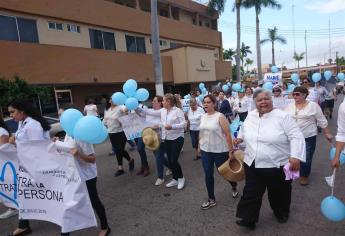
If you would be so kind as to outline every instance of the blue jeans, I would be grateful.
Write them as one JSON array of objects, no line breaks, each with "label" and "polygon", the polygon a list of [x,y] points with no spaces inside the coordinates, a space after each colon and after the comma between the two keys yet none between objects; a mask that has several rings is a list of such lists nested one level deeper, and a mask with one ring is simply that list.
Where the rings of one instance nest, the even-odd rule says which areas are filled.
[{"label": "blue jeans", "polygon": [[[228,152],[219,153],[215,153],[207,152],[201,150],[201,155],[202,163],[205,175],[205,181],[209,199],[215,200],[214,189],[214,173],[213,175],[214,168],[214,164],[215,164],[217,168],[223,164],[228,158]],[[233,189],[236,189],[237,185],[237,183],[235,182],[231,182],[229,181],[232,186]]]},{"label": "blue jeans", "polygon": [[198,148],[199,135],[199,131],[190,130],[190,134],[192,146],[195,150],[196,149]]},{"label": "blue jeans", "polygon": [[156,159],[157,177],[161,179],[163,179],[164,178],[163,174],[164,170],[164,166],[168,167],[169,169],[168,161],[165,156],[165,146],[164,142],[161,142],[160,145],[159,149],[154,151],[153,152]]},{"label": "blue jeans", "polygon": [[148,167],[147,154],[146,156],[145,145],[143,142],[142,138],[141,137],[139,138],[134,139],[137,147],[137,150],[139,154],[141,159],[141,163],[142,167]]},{"label": "blue jeans", "polygon": [[300,172],[300,176],[303,177],[307,177],[310,175],[312,162],[313,155],[316,147],[316,136],[313,136],[305,139],[306,147],[306,162],[301,162]]},{"label": "blue jeans", "polygon": [[183,178],[182,168],[181,167],[178,161],[179,156],[184,143],[184,138],[182,137],[178,137],[177,139],[173,140],[165,140],[165,147],[168,159],[168,162],[173,175],[173,179],[178,180],[179,178]]}]

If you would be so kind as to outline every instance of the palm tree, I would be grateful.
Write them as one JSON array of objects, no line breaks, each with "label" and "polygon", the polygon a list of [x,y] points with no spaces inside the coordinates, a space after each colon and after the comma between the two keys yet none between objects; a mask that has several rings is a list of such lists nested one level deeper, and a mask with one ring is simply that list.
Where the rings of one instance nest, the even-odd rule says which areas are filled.
[{"label": "palm tree", "polygon": [[260,44],[264,44],[268,42],[271,42],[272,46],[272,65],[276,66],[275,61],[275,53],[274,46],[275,42],[280,42],[278,43],[286,44],[287,43],[286,39],[282,36],[278,35],[278,31],[277,27],[272,28],[274,29],[268,29],[268,38],[264,39],[260,41]]},{"label": "palm tree", "polygon": [[246,46],[242,41],[241,50],[240,48],[240,53],[241,65],[243,69],[244,58],[246,58],[248,54],[250,54],[253,52],[250,50],[250,46]]},{"label": "palm tree", "polygon": [[232,60],[235,55],[236,55],[236,51],[234,49],[230,48],[223,51],[223,59],[226,60]]},{"label": "palm tree", "polygon": [[300,54],[297,54],[295,51],[294,54],[293,58],[296,62],[297,60],[298,66],[298,74],[300,74],[300,68],[299,70],[300,67],[299,62],[304,59],[304,55],[305,53],[304,52]]},{"label": "palm tree", "polygon": [[[241,43],[240,34],[241,33],[240,26],[240,9],[243,0],[234,0],[234,6],[233,10],[237,9],[236,10],[236,17],[237,41],[236,53],[235,58],[237,67],[236,68],[236,79],[239,83],[241,81],[241,77],[240,58],[240,41]],[[220,13],[222,13],[224,11],[225,3],[226,0],[210,0],[208,4],[208,8],[211,10],[216,10]]]},{"label": "palm tree", "polygon": [[257,56],[257,60],[258,74],[259,80],[262,80],[263,78],[262,74],[261,57],[260,37],[260,28],[259,14],[261,13],[262,9],[263,8],[270,7],[274,9],[280,9],[281,5],[275,0],[243,0],[242,5],[242,6],[246,8],[250,8],[254,7],[255,8],[256,18],[256,42]]},{"label": "palm tree", "polygon": [[159,31],[159,26],[157,8],[157,0],[151,0],[151,27],[152,49],[152,53],[154,69],[155,86],[156,90],[156,95],[164,96],[164,93],[163,85],[162,68],[160,52]]},{"label": "palm tree", "polygon": [[247,74],[249,71],[249,66],[251,66],[252,65],[254,61],[252,59],[248,58],[247,57],[245,61],[245,65],[247,68]]}]

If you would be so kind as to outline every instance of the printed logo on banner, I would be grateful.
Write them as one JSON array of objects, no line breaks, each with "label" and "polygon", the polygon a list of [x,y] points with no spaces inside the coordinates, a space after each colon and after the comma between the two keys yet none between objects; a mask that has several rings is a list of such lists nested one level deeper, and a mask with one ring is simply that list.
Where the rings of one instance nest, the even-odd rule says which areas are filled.
[{"label": "printed logo on banner", "polygon": [[279,84],[280,86],[282,83],[282,74],[280,73],[267,73],[265,74],[264,75],[264,83],[268,82],[272,82],[273,85]]},{"label": "printed logo on banner", "polygon": [[[8,161],[4,163],[1,169],[0,182],[0,196],[10,201],[18,207],[19,207],[17,199],[17,190],[18,186],[17,183],[17,175],[15,165],[10,161]],[[5,178],[7,171],[11,171],[12,173],[11,172],[13,179],[13,183],[6,183],[7,181],[5,183]],[[5,193],[13,193],[12,196]]]}]

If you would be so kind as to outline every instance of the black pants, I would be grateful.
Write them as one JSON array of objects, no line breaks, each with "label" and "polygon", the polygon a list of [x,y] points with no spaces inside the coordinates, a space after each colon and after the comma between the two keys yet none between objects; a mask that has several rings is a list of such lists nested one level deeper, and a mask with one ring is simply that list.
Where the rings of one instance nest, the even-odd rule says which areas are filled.
[{"label": "black pants", "polygon": [[184,143],[184,138],[182,137],[180,137],[174,140],[165,140],[165,146],[168,159],[169,167],[170,165],[173,176],[173,179],[178,180],[178,178],[183,178],[183,175],[181,167],[179,163],[178,164],[178,159],[180,155],[180,153]]},{"label": "black pants", "polygon": [[244,122],[244,121],[246,118],[248,114],[248,112],[244,112],[242,113],[238,113],[240,121]]},{"label": "black pants", "polygon": [[291,200],[291,180],[287,181],[285,179],[285,175],[282,167],[280,168],[255,168],[255,162],[250,167],[244,163],[246,178],[245,186],[243,191],[243,195],[237,207],[237,212],[236,216],[248,222],[256,222],[258,221],[262,200],[263,195],[267,187],[268,195],[268,199],[271,207],[275,215],[279,217],[289,217],[289,212]]},{"label": "black pants", "polygon": [[124,133],[125,132],[120,132],[116,133],[110,133],[109,136],[112,146],[115,148],[116,157],[118,162],[118,165],[121,166],[123,165],[123,157],[129,161],[131,159],[128,153],[125,149],[125,144],[126,146],[127,139]]},{"label": "black pants", "polygon": [[[105,209],[100,199],[99,198],[96,184],[97,182],[97,177],[86,181],[86,183],[90,199],[93,209],[95,210],[97,215],[100,220],[101,225],[101,229],[104,230],[108,229],[108,225],[107,220]],[[69,236],[69,233],[61,233],[61,236]]]}]

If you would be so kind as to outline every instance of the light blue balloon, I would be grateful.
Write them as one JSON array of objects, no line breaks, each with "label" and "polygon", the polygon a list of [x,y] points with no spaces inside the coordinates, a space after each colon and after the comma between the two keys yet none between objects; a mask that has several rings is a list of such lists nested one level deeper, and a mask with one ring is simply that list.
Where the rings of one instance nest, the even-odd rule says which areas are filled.
[{"label": "light blue balloon", "polygon": [[232,96],[235,97],[239,94],[238,93],[234,91],[232,91]]},{"label": "light blue balloon", "polygon": [[98,137],[88,143],[95,144],[100,144],[104,142],[104,140],[105,142],[108,136],[107,128],[104,126],[103,125],[103,130]]},{"label": "light blue balloon", "polygon": [[299,75],[297,73],[293,73],[291,76],[291,80],[293,81],[295,85],[298,84],[299,80]]},{"label": "light blue balloon", "polygon": [[262,88],[267,90],[272,91],[273,87],[273,83],[271,82],[268,82],[264,83],[264,84]]},{"label": "light blue balloon", "polygon": [[296,86],[293,84],[288,84],[287,92],[290,93],[292,93]]},{"label": "light blue balloon", "polygon": [[328,70],[324,72],[324,76],[327,81],[332,77],[332,72]]},{"label": "light blue balloon", "polygon": [[234,120],[233,121],[229,126],[230,130],[230,131],[231,133],[233,137],[235,133],[238,129],[241,123],[239,119],[238,118]]},{"label": "light blue balloon", "polygon": [[103,125],[101,121],[98,117],[94,116],[84,116],[79,120],[75,126],[74,131],[74,139],[90,143],[91,142],[101,135],[103,131]]},{"label": "light blue balloon", "polygon": [[272,74],[273,73],[277,73],[279,70],[277,66],[272,66],[271,69]]},{"label": "light blue balloon", "polygon": [[141,88],[137,90],[135,94],[135,98],[139,101],[143,101],[142,102],[147,100],[149,98],[149,94],[148,90],[144,88]]},{"label": "light blue balloon", "polygon": [[127,97],[134,97],[137,89],[137,82],[135,80],[131,79],[130,79],[128,80],[127,80],[123,86],[123,92],[125,93]]},{"label": "light blue balloon", "polygon": [[68,135],[73,137],[74,133],[74,129],[78,121],[82,118],[83,118],[83,114],[78,110],[74,109],[66,109],[62,114],[60,118],[60,124],[63,129]]},{"label": "light blue balloon", "polygon": [[129,97],[131,98],[127,98],[125,105],[126,106],[128,110],[135,110],[137,108],[139,104],[137,99],[133,97]]},{"label": "light blue balloon", "polygon": [[192,97],[190,96],[192,95],[188,94],[184,96],[184,99],[190,99]]},{"label": "light blue balloon", "polygon": [[203,88],[205,88],[205,84],[203,83],[199,83],[199,89],[202,91]]},{"label": "light blue balloon", "polygon": [[232,86],[230,82],[227,82],[227,84],[230,88]]},{"label": "light blue balloon", "polygon": [[316,83],[320,81],[322,77],[320,73],[316,72],[318,73],[315,73],[312,75],[312,79],[314,83]]},{"label": "light blue balloon", "polygon": [[113,94],[111,98],[113,103],[113,104],[118,105],[124,105],[127,98],[125,94],[121,92],[117,92]]},{"label": "light blue balloon", "polygon": [[241,84],[240,83],[236,83],[232,85],[232,89],[235,91],[239,91],[241,88]]},{"label": "light blue balloon", "polygon": [[197,97],[199,100],[199,101],[203,102],[204,98],[204,96],[205,95],[201,94]]},{"label": "light blue balloon", "polygon": [[344,73],[341,72],[337,74],[337,78],[341,81],[344,81],[345,77]]},{"label": "light blue balloon", "polygon": [[[335,156],[336,148],[334,147],[333,146],[330,150],[329,156],[330,160],[333,160]],[[345,153],[343,152],[341,152],[339,160],[341,165],[345,164]]]},{"label": "light blue balloon", "polygon": [[335,197],[333,196],[329,196],[325,198],[324,198],[322,202],[321,203],[321,211],[324,216],[328,219],[332,221],[338,222],[344,220],[345,218],[345,207],[344,203]]},{"label": "light blue balloon", "polygon": [[208,92],[206,88],[203,88],[202,90],[202,94],[207,94],[207,92]]},{"label": "light blue balloon", "polygon": [[229,90],[229,86],[225,84],[225,85],[222,86],[222,90],[225,92],[227,92]]}]

